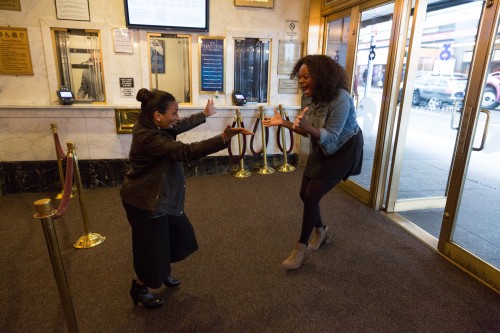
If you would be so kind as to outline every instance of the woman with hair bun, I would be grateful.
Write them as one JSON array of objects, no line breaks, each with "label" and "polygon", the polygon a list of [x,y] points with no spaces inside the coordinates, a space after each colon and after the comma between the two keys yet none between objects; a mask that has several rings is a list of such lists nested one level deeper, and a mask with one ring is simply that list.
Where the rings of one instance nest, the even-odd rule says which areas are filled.
[{"label": "woman with hair bun", "polygon": [[196,160],[226,148],[231,138],[237,134],[254,135],[243,128],[232,128],[229,124],[221,134],[209,139],[187,144],[176,140],[176,136],[205,122],[207,117],[215,114],[214,101],[209,99],[203,111],[185,118],[179,118],[177,101],[169,92],[142,88],[138,91],[136,99],[141,102],[141,111],[132,132],[132,141],[129,155],[130,167],[125,177],[120,193],[128,221],[132,228],[133,263],[137,278],[132,281],[130,295],[135,305],[141,303],[148,308],[163,306],[163,300],[149,292],[149,288],[159,288],[163,283],[168,287],[177,287],[181,282],[171,276],[171,263],[183,260],[198,248],[194,230],[184,211],[185,189],[185,178],[182,163]]}]

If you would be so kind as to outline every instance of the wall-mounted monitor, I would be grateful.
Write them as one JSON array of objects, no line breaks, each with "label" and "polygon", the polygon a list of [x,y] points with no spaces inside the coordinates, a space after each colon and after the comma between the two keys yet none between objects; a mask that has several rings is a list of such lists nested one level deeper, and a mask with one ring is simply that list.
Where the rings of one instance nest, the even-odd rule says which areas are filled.
[{"label": "wall-mounted monitor", "polygon": [[154,29],[184,31],[209,32],[209,0],[124,0],[126,20],[127,27],[131,28]]}]

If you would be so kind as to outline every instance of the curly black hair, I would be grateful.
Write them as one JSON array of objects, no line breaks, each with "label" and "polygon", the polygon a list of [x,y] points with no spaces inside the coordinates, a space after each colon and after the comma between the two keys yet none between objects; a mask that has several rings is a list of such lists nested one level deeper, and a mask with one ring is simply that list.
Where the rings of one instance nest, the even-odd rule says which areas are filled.
[{"label": "curly black hair", "polygon": [[347,74],[344,68],[330,57],[325,55],[307,55],[297,61],[290,75],[290,79],[294,79],[298,76],[299,70],[302,65],[306,65],[309,73],[312,79],[313,85],[312,89],[313,93],[311,97],[313,102],[318,103],[322,102],[326,104],[338,96],[340,89],[344,89],[349,91],[348,80]]}]

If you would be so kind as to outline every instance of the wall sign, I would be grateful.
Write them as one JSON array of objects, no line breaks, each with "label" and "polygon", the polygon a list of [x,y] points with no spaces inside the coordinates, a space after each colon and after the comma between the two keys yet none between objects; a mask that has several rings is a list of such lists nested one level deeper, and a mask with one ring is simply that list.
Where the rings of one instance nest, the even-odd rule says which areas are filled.
[{"label": "wall sign", "polygon": [[200,37],[198,38],[200,57],[200,93],[215,92],[224,92],[224,68],[225,56],[224,58],[225,40],[223,37]]},{"label": "wall sign", "polygon": [[0,10],[6,10],[21,11],[21,9],[20,0],[0,0]]},{"label": "wall sign", "polygon": [[300,59],[301,55],[301,49],[302,45],[299,41],[280,40],[279,44],[278,63],[277,74],[284,74],[288,75],[292,73],[293,68],[298,60]]},{"label": "wall sign", "polygon": [[90,17],[89,6],[88,0],[55,0],[56,10],[57,19],[62,20],[90,21]]},{"label": "wall sign", "polygon": [[0,27],[0,75],[33,75],[33,71],[29,46],[27,28]]},{"label": "wall sign", "polygon": [[299,25],[299,21],[293,20],[286,20],[285,23],[285,39],[292,40],[298,40]]},{"label": "wall sign", "polygon": [[298,92],[298,80],[280,79],[279,80],[278,93],[283,94],[297,94]]},{"label": "wall sign", "polygon": [[274,6],[274,0],[235,0],[234,2],[235,6],[257,7],[264,8],[273,8]]},{"label": "wall sign", "polygon": [[132,78],[119,78],[120,84],[121,97],[124,98],[135,98],[134,79]]},{"label": "wall sign", "polygon": [[115,51],[117,53],[133,53],[133,38],[130,30],[128,29],[114,29],[113,32]]}]

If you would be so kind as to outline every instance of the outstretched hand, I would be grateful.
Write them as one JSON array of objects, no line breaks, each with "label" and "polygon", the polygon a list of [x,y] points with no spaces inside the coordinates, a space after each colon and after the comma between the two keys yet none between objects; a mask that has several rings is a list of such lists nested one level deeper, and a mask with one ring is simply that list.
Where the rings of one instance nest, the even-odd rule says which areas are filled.
[{"label": "outstretched hand", "polygon": [[267,127],[276,126],[282,126],[283,124],[283,119],[280,112],[276,109],[274,109],[274,116],[272,117],[265,116],[263,120],[262,119],[262,124]]},{"label": "outstretched hand", "polygon": [[227,125],[227,126],[223,132],[222,135],[224,142],[226,142],[234,136],[239,134],[248,135],[254,135],[254,133],[244,128],[234,127],[229,126],[231,125]]},{"label": "outstretched hand", "polygon": [[305,108],[304,108],[301,114],[297,116],[294,122],[293,127],[294,129],[303,127],[308,124],[306,120],[306,115],[308,111],[308,107],[307,107]]}]

